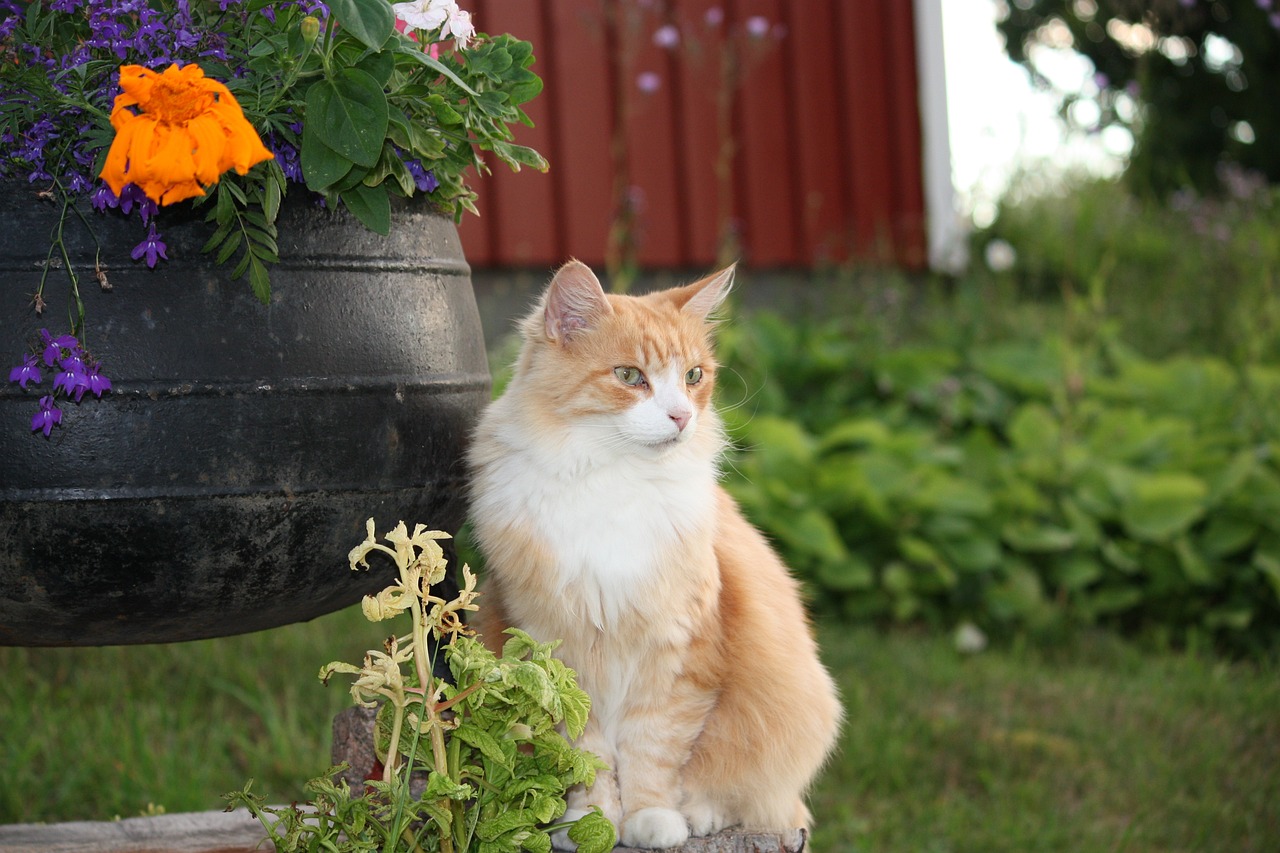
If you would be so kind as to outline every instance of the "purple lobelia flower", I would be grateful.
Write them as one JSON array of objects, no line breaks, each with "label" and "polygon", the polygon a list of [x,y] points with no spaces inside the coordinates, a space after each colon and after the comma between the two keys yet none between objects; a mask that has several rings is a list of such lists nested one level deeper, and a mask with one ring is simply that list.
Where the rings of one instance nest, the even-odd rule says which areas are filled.
[{"label": "purple lobelia flower", "polygon": [[28,383],[40,384],[42,380],[38,357],[33,354],[25,354],[22,364],[11,369],[9,376],[9,382],[16,382],[25,391]]},{"label": "purple lobelia flower", "polygon": [[415,158],[405,160],[405,165],[413,178],[418,191],[430,193],[438,187],[439,183],[432,170],[424,168],[419,160]]},{"label": "purple lobelia flower", "polygon": [[113,386],[111,380],[105,375],[101,373],[101,363],[95,362],[87,367],[88,390],[100,399],[104,393],[111,390]]},{"label": "purple lobelia flower", "polygon": [[50,437],[53,426],[61,423],[62,417],[62,411],[55,405],[52,395],[46,395],[40,399],[38,410],[32,419],[32,431],[42,431],[46,437]]},{"label": "purple lobelia flower", "polygon": [[168,246],[161,240],[161,236],[157,231],[153,221],[150,225],[148,236],[132,250],[131,256],[135,261],[145,257],[148,268],[154,268],[158,258],[168,260],[166,252]]},{"label": "purple lobelia flower", "polygon": [[79,341],[75,336],[68,334],[61,335],[55,338],[47,329],[41,329],[40,334],[43,347],[42,355],[45,365],[51,367],[64,357],[64,350],[72,350],[80,347]]}]

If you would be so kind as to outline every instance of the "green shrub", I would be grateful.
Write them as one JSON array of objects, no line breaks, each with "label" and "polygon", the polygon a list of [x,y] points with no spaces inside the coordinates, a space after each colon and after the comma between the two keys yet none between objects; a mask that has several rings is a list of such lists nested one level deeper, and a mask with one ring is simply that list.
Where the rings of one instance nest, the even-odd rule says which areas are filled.
[{"label": "green shrub", "polygon": [[1159,361],[1144,359],[1100,332],[1082,346],[1059,334],[986,342],[958,333],[950,343],[886,345],[839,322],[789,321],[762,314],[721,330],[722,408],[740,450],[732,454],[727,486],[812,588],[816,606],[856,619],[920,620],[941,626],[971,620],[991,630],[1051,630],[1077,622],[1154,629],[1178,640],[1205,636],[1244,651],[1276,646],[1280,625],[1280,444],[1273,430],[1280,421],[1280,367],[1237,368],[1212,356],[1181,356]]}]

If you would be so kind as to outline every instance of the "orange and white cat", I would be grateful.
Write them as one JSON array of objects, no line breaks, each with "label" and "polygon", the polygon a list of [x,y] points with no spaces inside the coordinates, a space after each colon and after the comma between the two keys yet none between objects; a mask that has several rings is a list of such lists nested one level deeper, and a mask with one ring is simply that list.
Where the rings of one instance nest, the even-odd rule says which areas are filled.
[{"label": "orange and white cat", "polygon": [[[581,745],[609,763],[591,788],[569,793],[569,819],[596,805],[617,825],[623,845],[660,849],[731,826],[778,830],[809,825],[804,793],[833,746],[842,713],[833,682],[820,662],[795,581],[759,532],[748,524],[718,481],[724,434],[711,400],[716,373],[709,318],[732,286],[733,268],[690,285],[638,297],[605,294],[591,269],[573,260],[557,271],[537,310],[522,323],[523,345],[510,386],[484,413],[468,457],[473,474],[472,521],[488,570],[477,628],[497,650],[506,626],[519,626],[540,641],[564,639],[557,653],[576,672],[593,705]],[[557,847],[574,846],[558,832]]]}]

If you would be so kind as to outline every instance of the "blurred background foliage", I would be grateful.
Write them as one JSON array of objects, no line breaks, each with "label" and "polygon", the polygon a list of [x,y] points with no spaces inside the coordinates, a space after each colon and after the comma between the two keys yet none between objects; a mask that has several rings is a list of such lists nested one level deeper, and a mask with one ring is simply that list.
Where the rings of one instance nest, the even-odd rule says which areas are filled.
[{"label": "blurred background foliage", "polygon": [[1280,294],[1280,193],[1262,181],[1241,184],[1245,191],[1209,198],[1184,189],[1177,205],[1137,198],[1121,182],[1081,179],[1055,194],[1006,205],[990,228],[974,236],[974,256],[989,260],[961,279],[927,284],[852,273],[828,289],[842,302],[799,317],[759,311],[721,328],[721,402],[736,443],[727,485],[810,585],[815,608],[855,621],[922,623],[948,629],[968,623],[996,636],[1019,632],[1055,636],[1072,626],[1101,624],[1179,644],[1211,644],[1234,653],[1271,655],[1280,636]]},{"label": "blurred background foliage", "polygon": [[[1040,67],[1045,55],[1036,48],[1071,49],[1090,59],[1096,71],[1097,94],[1063,93],[1063,116],[1071,123],[1087,122],[1087,131],[1111,124],[1122,124],[1133,133],[1135,145],[1125,182],[1138,194],[1164,197],[1189,187],[1204,192],[1222,189],[1222,165],[1231,164],[1260,174],[1272,182],[1280,181],[1280,25],[1280,5],[1263,0],[1007,0],[999,27],[1011,58],[1025,65],[1041,86],[1050,87],[1049,78]],[[1072,109],[1079,98],[1095,100],[1099,111]]]}]

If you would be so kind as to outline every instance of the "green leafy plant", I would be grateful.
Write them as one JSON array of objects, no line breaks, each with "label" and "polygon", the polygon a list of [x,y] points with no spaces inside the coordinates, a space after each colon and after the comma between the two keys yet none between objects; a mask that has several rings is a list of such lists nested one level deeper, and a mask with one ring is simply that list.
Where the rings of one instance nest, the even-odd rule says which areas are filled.
[{"label": "green leafy plant", "polygon": [[[728,486],[815,591],[818,606],[855,619],[919,620],[945,627],[971,621],[993,632],[1056,630],[1068,624],[1107,624],[1163,633],[1176,642],[1203,637],[1245,653],[1274,649],[1280,642],[1280,458],[1280,368],[1260,363],[1241,368],[1214,357],[1142,358],[1102,328],[1075,341],[1068,335],[890,345],[836,322],[785,322],[767,314],[721,330],[727,394],[747,401],[727,408],[726,419],[742,450],[733,456]],[[760,378],[734,389],[735,374]]]},{"label": "green leafy plant", "polygon": [[[345,767],[340,765],[308,783],[309,808],[268,806],[250,787],[227,795],[230,808],[243,805],[259,818],[279,851],[426,851],[444,853],[550,853],[550,831],[564,828],[584,853],[611,851],[616,841],[614,828],[598,810],[571,823],[555,824],[565,811],[564,793],[572,784],[590,784],[603,764],[596,756],[573,747],[559,729],[576,738],[585,727],[590,701],[576,684],[574,673],[552,655],[556,643],[540,643],[514,628],[499,657],[492,654],[462,623],[463,612],[477,610],[474,574],[464,564],[461,589],[451,600],[432,595],[431,588],[445,580],[446,562],[437,540],[448,535],[417,525],[411,534],[402,522],[384,537],[390,546],[378,543],[370,518],[367,539],[350,553],[351,568],[367,567],[367,555],[378,551],[394,559],[399,574],[394,583],[362,603],[366,617],[377,622],[408,613],[410,632],[388,638],[382,651],[369,650],[362,666],[335,661],[320,669],[323,681],[338,673],[356,677],[350,692],[357,705],[378,708],[374,745],[384,771],[361,796],[336,777]],[[442,653],[452,680],[434,675],[436,654]],[[426,774],[419,794],[413,787],[415,770]]]}]

